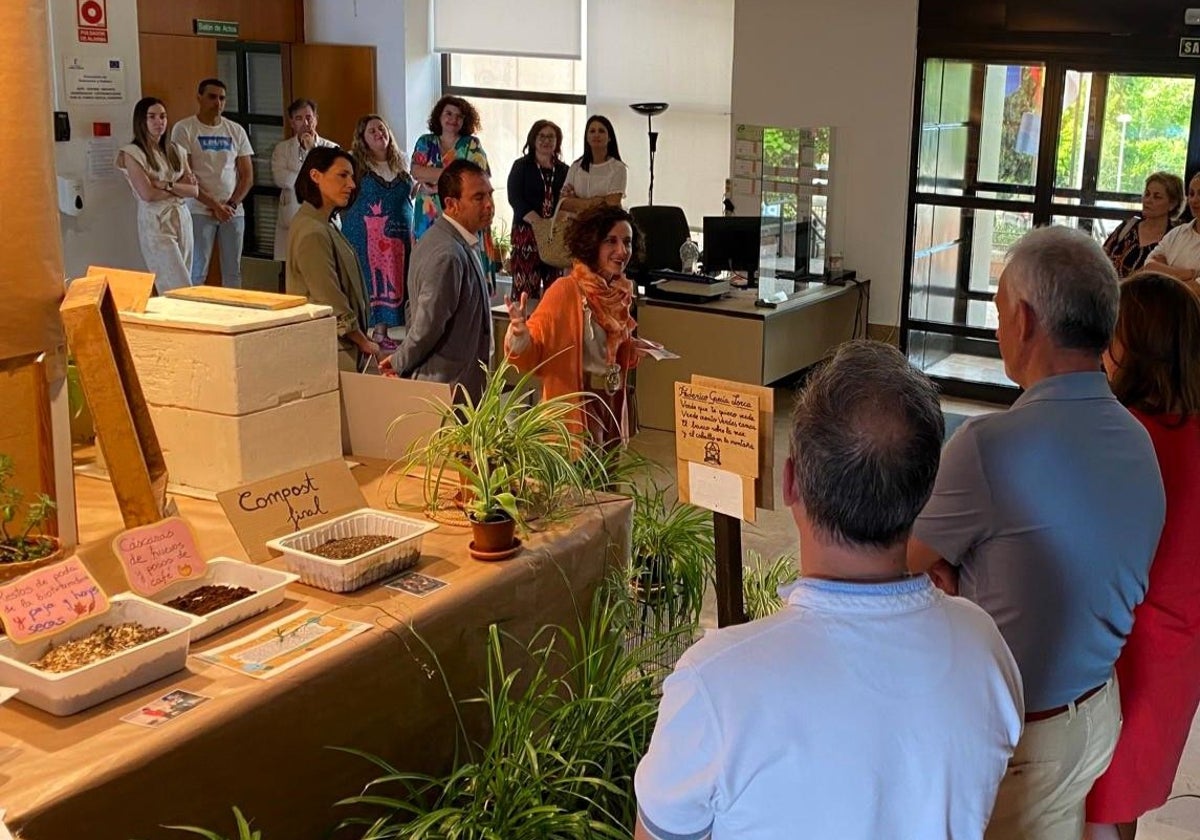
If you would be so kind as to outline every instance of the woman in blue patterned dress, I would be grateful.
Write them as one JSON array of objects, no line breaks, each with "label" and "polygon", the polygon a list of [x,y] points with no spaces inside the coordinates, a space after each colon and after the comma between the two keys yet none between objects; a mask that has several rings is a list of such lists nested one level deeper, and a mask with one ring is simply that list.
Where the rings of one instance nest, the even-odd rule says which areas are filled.
[{"label": "woman in blue patterned dress", "polygon": [[387,337],[387,329],[403,324],[408,257],[412,241],[413,207],[411,197],[414,182],[387,124],[379,115],[371,114],[360,119],[355,130],[351,151],[358,167],[360,189],[355,203],[342,212],[342,232],[356,249],[365,283],[369,303],[372,338],[387,350],[394,349],[394,343]]}]

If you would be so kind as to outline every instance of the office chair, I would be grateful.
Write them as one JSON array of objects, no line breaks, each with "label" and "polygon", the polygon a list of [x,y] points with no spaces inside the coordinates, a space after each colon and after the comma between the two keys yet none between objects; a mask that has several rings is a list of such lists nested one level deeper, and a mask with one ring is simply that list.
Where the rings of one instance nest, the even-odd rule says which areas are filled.
[{"label": "office chair", "polygon": [[631,273],[642,273],[654,270],[682,271],[682,263],[679,251],[681,245],[691,237],[685,212],[678,206],[653,205],[632,207],[630,213],[645,238],[645,256],[639,263],[630,266]]}]

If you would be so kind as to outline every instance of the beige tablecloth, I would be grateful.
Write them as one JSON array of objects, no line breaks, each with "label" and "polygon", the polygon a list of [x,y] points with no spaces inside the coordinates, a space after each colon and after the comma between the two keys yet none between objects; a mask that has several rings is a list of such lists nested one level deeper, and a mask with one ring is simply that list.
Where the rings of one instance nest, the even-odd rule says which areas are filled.
[{"label": "beige tablecloth", "polygon": [[[374,629],[264,682],[189,658],[187,670],[68,718],[57,718],[13,700],[0,708],[0,808],[8,808],[8,823],[27,840],[155,840],[184,836],[159,827],[165,823],[232,829],[230,806],[238,805],[271,840],[317,840],[349,812],[330,808],[337,799],[358,793],[364,783],[378,774],[365,761],[327,748],[340,745],[370,751],[407,769],[438,770],[448,766],[455,748],[456,722],[447,687],[458,698],[478,696],[486,672],[485,637],[490,623],[524,640],[546,623],[573,624],[607,569],[629,551],[631,502],[613,497],[578,511],[571,520],[530,537],[518,557],[501,563],[480,563],[468,557],[469,528],[449,523],[426,536],[418,571],[446,580],[449,586],[423,599],[374,586],[342,596],[295,584],[281,607],[201,642],[194,650],[208,650],[297,610],[340,608],[340,616],[376,624]],[[110,484],[96,479],[77,480],[83,557],[110,592],[126,588],[107,545],[122,526]],[[247,557],[217,504],[179,497],[180,513],[193,524],[205,556]],[[118,719],[176,687],[212,697],[210,702],[154,730],[123,723]],[[376,465],[357,467],[354,472],[370,504],[385,508],[395,482]],[[478,736],[483,723],[478,705],[467,710],[467,727]],[[401,496],[414,500],[420,487],[413,479],[402,479]]]}]

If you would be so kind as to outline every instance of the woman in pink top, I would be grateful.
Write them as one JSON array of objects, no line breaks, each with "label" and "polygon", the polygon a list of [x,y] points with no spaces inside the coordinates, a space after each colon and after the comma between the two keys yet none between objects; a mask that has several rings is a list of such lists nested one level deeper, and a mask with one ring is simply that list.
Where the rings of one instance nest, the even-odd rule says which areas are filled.
[{"label": "woman in pink top", "polygon": [[1165,524],[1151,569],[1146,597],[1136,610],[1133,627],[1116,664],[1124,722],[1111,765],[1095,784],[1087,800],[1088,840],[1132,840],[1139,816],[1163,804],[1170,793],[1191,724],[1200,703],[1200,468],[1200,301],[1182,281],[1154,272],[1141,272],[1122,283],[1117,327],[1103,362],[1115,395],[1139,419],[1151,436],[1162,475],[1167,504]]}]

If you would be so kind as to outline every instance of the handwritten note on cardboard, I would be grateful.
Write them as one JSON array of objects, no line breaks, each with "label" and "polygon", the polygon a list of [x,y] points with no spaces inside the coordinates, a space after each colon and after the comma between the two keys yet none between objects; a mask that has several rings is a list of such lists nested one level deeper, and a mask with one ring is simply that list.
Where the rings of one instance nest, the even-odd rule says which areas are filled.
[{"label": "handwritten note on cardboard", "polygon": [[180,517],[171,517],[155,523],[126,530],[113,539],[112,548],[119,560],[132,590],[138,594],[149,597],[175,582],[202,577],[207,569],[207,563],[198,549],[195,536],[189,524]]},{"label": "handwritten note on cardboard", "polygon": [[677,381],[675,388],[676,441],[678,458],[753,478],[759,475],[759,398],[755,395]]},{"label": "handwritten note on cardboard", "polygon": [[18,644],[30,642],[59,632],[87,618],[106,612],[109,607],[107,596],[78,557],[71,557],[64,561],[38,569],[0,587],[0,617],[10,638]]},{"label": "handwritten note on cardboard", "polygon": [[220,493],[217,498],[251,560],[257,564],[270,559],[271,554],[265,545],[266,541],[322,522],[342,514],[368,505],[345,461],[338,459],[297,470]]}]

